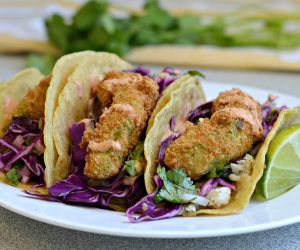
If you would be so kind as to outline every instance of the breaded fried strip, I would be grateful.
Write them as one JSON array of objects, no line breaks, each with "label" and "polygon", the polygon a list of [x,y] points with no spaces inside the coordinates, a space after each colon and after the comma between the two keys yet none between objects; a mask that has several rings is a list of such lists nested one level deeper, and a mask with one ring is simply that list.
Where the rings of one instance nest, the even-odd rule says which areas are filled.
[{"label": "breaded fried strip", "polygon": [[45,102],[47,90],[49,86],[51,79],[51,74],[50,76],[46,77],[40,81],[39,85],[37,86],[33,89],[29,90],[25,97],[22,100],[18,105],[18,106],[16,110],[16,115],[27,115],[32,118],[37,119],[44,117]]},{"label": "breaded fried strip", "polygon": [[190,126],[184,134],[183,134],[168,147],[165,154],[164,162],[170,168],[184,168],[192,179],[199,179],[202,175],[207,173],[216,164],[227,164],[232,160],[237,159],[245,154],[252,148],[253,144],[261,138],[263,131],[261,120],[261,109],[259,104],[251,97],[240,90],[235,89],[233,90],[224,92],[220,94],[213,104],[213,113],[211,119],[206,119],[200,122],[198,125]]},{"label": "breaded fried strip", "polygon": [[100,99],[103,93],[105,98],[103,104],[109,103],[107,92],[111,93],[112,102],[111,106],[105,109],[99,120],[94,130],[86,131],[82,142],[82,146],[87,148],[86,163],[84,173],[87,177],[94,179],[105,179],[113,176],[118,173],[126,158],[138,143],[140,136],[146,125],[148,119],[155,106],[158,96],[158,86],[156,82],[150,78],[135,73],[123,72],[110,72],[105,75],[105,79],[93,88],[93,95]]}]

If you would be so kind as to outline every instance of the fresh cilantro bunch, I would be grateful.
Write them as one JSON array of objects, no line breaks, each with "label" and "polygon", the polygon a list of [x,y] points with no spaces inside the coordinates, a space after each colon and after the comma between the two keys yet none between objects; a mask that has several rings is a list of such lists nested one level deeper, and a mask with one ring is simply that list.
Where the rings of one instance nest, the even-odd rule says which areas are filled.
[{"label": "fresh cilantro bunch", "polygon": [[[60,51],[60,55],[84,50],[107,51],[123,56],[133,48],[139,46],[165,44],[199,45],[204,44],[226,47],[249,46],[259,46],[275,48],[288,48],[295,47],[300,45],[300,32],[286,29],[286,22],[299,22],[298,14],[285,17],[268,15],[262,17],[260,14],[250,16],[242,13],[231,13],[227,15],[215,16],[197,16],[189,14],[179,16],[175,16],[159,5],[159,0],[145,0],[142,15],[129,14],[124,18],[119,18],[111,15],[109,11],[109,4],[107,0],[92,0],[85,3],[74,15],[70,20],[66,20],[61,15],[55,14],[44,20],[49,41]],[[28,65],[37,67],[45,73],[49,73],[58,56],[48,55],[31,55],[28,60]]]},{"label": "fresh cilantro bunch", "polygon": [[183,195],[187,193],[191,194],[195,193],[196,189],[194,184],[192,180],[187,175],[183,169],[176,169],[166,170],[164,167],[158,166],[157,171],[157,173],[163,182],[163,186],[162,187],[158,192],[155,197],[155,202],[158,203],[162,202],[164,200],[175,203],[186,203],[187,201],[183,199]]}]

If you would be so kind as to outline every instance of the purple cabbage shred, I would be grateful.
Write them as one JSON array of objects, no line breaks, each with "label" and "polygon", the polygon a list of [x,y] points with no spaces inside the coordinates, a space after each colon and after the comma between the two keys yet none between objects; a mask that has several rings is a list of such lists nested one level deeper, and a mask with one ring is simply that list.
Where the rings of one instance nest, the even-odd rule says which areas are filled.
[{"label": "purple cabbage shred", "polygon": [[143,65],[140,65],[135,68],[127,70],[125,71],[128,72],[137,73],[142,75],[145,76],[151,77],[151,72],[150,70],[145,68]]},{"label": "purple cabbage shred", "polygon": [[174,132],[175,132],[176,123],[174,115],[172,115],[169,122],[169,126],[171,131]]},{"label": "purple cabbage shred", "polygon": [[118,203],[122,203],[126,207],[132,206],[135,202],[145,196],[145,191],[143,179],[143,176],[135,177],[128,176],[128,172],[124,169],[116,176],[110,179],[93,183],[86,177],[83,174],[84,162],[86,151],[80,148],[80,144],[85,131],[85,123],[76,123],[78,124],[73,124],[69,131],[72,142],[71,150],[72,148],[72,160],[70,173],[69,177],[54,184],[48,188],[49,195],[44,195],[33,193],[25,192],[33,197],[44,200],[51,201],[69,203],[77,203],[99,207],[108,207],[114,200],[118,200]]},{"label": "purple cabbage shred", "polygon": [[140,65],[135,68],[127,70],[125,70],[125,72],[129,72],[136,73],[153,78],[157,83],[159,87],[159,91],[161,94],[163,90],[180,77],[180,72],[177,70],[171,67],[165,67],[160,73],[153,75],[152,75],[150,70],[145,68],[144,66]]},{"label": "purple cabbage shred", "polygon": [[206,181],[201,188],[200,195],[204,197],[212,190],[216,188],[218,186],[227,187],[234,191],[236,190],[236,187],[232,184],[226,181],[221,178],[217,177],[213,178],[212,178]]},{"label": "purple cabbage shred", "polygon": [[158,159],[158,163],[163,166],[164,164],[164,158],[166,149],[170,146],[170,144],[178,138],[178,135],[172,134],[163,141],[160,146],[159,151]]},{"label": "purple cabbage shred", "polygon": [[23,183],[27,183],[30,181],[40,184],[44,184],[44,170],[45,168],[43,158],[43,154],[45,149],[43,141],[43,121],[29,118],[30,117],[13,117],[12,121],[3,137],[0,140],[0,171],[6,174],[13,168],[17,170],[18,180]]},{"label": "purple cabbage shred", "polygon": [[[128,218],[129,222],[136,223],[148,220],[158,220],[165,219],[177,216],[178,215],[182,212],[183,206],[182,204],[168,203],[164,204],[163,208],[159,206],[155,203],[154,198],[156,194],[156,192],[151,193],[153,194],[148,195],[143,198],[133,206],[128,209],[127,208],[126,214]],[[138,213],[140,215],[135,215]]]},{"label": "purple cabbage shred", "polygon": [[[165,219],[173,217],[180,215],[183,209],[183,205],[174,203],[166,202],[161,206],[155,203],[155,199],[156,191],[152,192],[154,193],[148,195],[144,197],[131,207],[127,209],[126,214],[128,218],[129,222],[136,223],[144,221]],[[158,175],[154,175],[154,180],[156,185],[156,189],[160,189],[163,185],[162,181]]]},{"label": "purple cabbage shred", "polygon": [[168,76],[160,77],[162,76],[158,76],[156,77],[155,78],[155,79],[157,82],[159,86],[159,92],[161,93],[172,83],[176,80],[177,80],[177,77],[172,76]]},{"label": "purple cabbage shred", "polygon": [[86,150],[80,147],[80,145],[85,129],[86,128],[85,123],[81,122],[80,123],[76,123],[72,125],[69,129],[69,134],[72,140],[71,151],[71,160],[73,165],[77,166],[81,166],[81,168],[83,168],[85,161],[86,154]]},{"label": "purple cabbage shred", "polygon": [[212,104],[213,106],[213,101],[211,101],[206,103],[205,103],[199,106],[193,110],[188,113],[187,120],[194,123],[200,118],[210,118],[211,114]]},{"label": "purple cabbage shred", "polygon": [[257,154],[260,147],[273,127],[281,111],[287,109],[287,105],[284,105],[280,107],[276,107],[275,100],[276,102],[277,97],[270,95],[265,103],[261,105],[262,113],[262,117],[263,135],[261,139],[257,142],[255,144],[253,148],[250,153],[253,155]]}]

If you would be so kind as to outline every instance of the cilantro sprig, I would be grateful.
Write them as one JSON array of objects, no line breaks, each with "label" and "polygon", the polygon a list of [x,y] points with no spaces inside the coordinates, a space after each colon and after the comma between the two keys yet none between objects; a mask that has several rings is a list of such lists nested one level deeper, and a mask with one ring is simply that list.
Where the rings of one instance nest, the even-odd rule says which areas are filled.
[{"label": "cilantro sprig", "polygon": [[111,52],[122,56],[132,49],[138,46],[165,44],[198,45],[204,44],[225,47],[258,46],[274,48],[293,48],[300,45],[300,32],[296,31],[291,31],[285,28],[288,22],[299,22],[296,15],[281,16],[267,15],[262,16],[258,14],[250,16],[233,13],[214,17],[186,15],[178,16],[173,15],[168,11],[161,7],[158,0],[146,0],[143,9],[143,15],[129,14],[124,18],[112,16],[109,11],[109,2],[106,0],[93,0],[87,2],[79,8],[70,20],[66,20],[63,16],[56,14],[49,17],[45,20],[45,24],[48,37],[51,44],[58,49],[60,55],[33,55],[29,57],[28,65],[38,67],[45,73],[49,73],[58,56],[69,53],[86,50],[105,51]]},{"label": "cilantro sprig", "polygon": [[164,167],[158,166],[157,171],[157,173],[162,180],[163,182],[163,186],[158,192],[155,197],[155,202],[158,203],[162,202],[164,200],[175,203],[186,203],[187,201],[183,199],[183,195],[187,193],[191,194],[195,193],[196,188],[192,180],[187,175],[183,169],[176,169],[166,170]]}]

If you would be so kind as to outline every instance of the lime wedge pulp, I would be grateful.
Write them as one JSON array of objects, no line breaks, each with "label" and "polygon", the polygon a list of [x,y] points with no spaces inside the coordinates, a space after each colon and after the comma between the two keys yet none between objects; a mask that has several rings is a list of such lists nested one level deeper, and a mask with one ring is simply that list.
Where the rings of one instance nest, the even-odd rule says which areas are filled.
[{"label": "lime wedge pulp", "polygon": [[269,199],[274,198],[286,192],[300,182],[300,124],[298,124],[284,129],[278,133],[270,143],[266,157],[266,168],[263,176],[258,184],[259,194],[265,199]]}]

